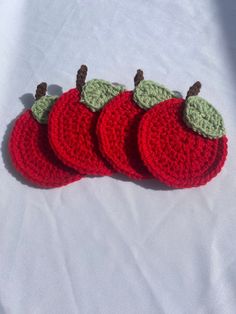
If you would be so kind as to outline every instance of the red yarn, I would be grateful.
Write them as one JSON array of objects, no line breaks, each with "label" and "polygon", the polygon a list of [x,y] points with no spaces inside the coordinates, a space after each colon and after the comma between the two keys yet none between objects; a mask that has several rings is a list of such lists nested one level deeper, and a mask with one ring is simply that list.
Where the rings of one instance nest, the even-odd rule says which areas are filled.
[{"label": "red yarn", "polygon": [[56,157],[49,144],[47,130],[47,125],[40,124],[34,119],[30,110],[28,110],[17,119],[11,134],[9,142],[9,151],[15,168],[27,179],[36,185],[46,188],[60,187],[80,179],[82,177],[77,172],[61,163]]},{"label": "red yarn", "polygon": [[108,163],[103,158],[99,150],[96,134],[96,123],[99,116],[100,112],[93,112],[80,102],[80,92],[76,89],[72,89],[62,95],[53,106],[49,116],[48,127],[49,125],[49,138],[51,146],[58,157],[64,163],[83,174],[96,175],[111,175],[113,172]]},{"label": "red yarn", "polygon": [[126,91],[113,98],[103,109],[97,123],[97,133],[101,150],[106,159],[108,160],[117,171],[135,179],[141,179],[149,177],[151,176],[143,163],[140,157],[138,149],[137,140],[138,124],[145,111],[138,106],[133,100],[133,93],[129,91]]},{"label": "red yarn", "polygon": [[179,188],[194,187],[204,185],[219,173],[226,159],[227,153],[227,139],[225,136],[219,139],[211,139],[205,138],[195,132],[191,129],[187,127],[183,121],[184,99],[171,99],[158,104],[148,111],[143,117],[139,126],[139,148],[144,162],[152,174],[162,182],[172,187]]}]

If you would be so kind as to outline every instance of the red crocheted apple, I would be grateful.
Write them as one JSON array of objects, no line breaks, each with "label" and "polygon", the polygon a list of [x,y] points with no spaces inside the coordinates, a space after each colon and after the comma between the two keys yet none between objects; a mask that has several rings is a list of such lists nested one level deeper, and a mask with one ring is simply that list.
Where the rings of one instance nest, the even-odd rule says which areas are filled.
[{"label": "red crocheted apple", "polygon": [[49,122],[49,135],[51,146],[58,157],[66,164],[83,174],[94,175],[111,175],[113,171],[107,160],[104,159],[99,149],[96,133],[96,124],[102,108],[106,102],[123,90],[122,86],[115,86],[105,81],[95,79],[85,83],[87,72],[87,67],[83,64],[77,74],[76,88],[70,90],[62,95],[58,100],[50,113]]},{"label": "red crocheted apple", "polygon": [[21,174],[24,177],[35,185],[46,188],[59,187],[80,179],[81,175],[74,170],[64,165],[55,155],[51,148],[48,140],[47,123],[48,112],[54,103],[57,97],[53,96],[45,96],[47,86],[45,82],[38,85],[35,96],[36,100],[31,109],[23,113],[16,121],[10,136],[9,143],[9,152],[13,163],[15,167]]},{"label": "red crocheted apple", "polygon": [[97,134],[99,141],[100,149],[104,156],[112,165],[117,171],[134,179],[144,179],[152,176],[145,166],[139,154],[137,138],[139,123],[146,110],[150,108],[155,104],[160,102],[166,99],[174,97],[173,93],[164,87],[154,82],[145,80],[144,79],[142,70],[138,70],[134,80],[135,87],[134,91],[125,91],[112,99],[104,108],[98,120],[97,127]]},{"label": "red crocheted apple", "polygon": [[154,177],[171,187],[178,188],[196,187],[205,184],[218,174],[223,166],[227,155],[227,140],[223,123],[223,119],[213,106],[202,98],[197,96],[201,86],[200,82],[196,82],[188,91],[186,99],[178,99],[174,98],[163,102],[155,106],[144,115],[140,123],[139,130],[139,147],[142,158],[145,164]]}]

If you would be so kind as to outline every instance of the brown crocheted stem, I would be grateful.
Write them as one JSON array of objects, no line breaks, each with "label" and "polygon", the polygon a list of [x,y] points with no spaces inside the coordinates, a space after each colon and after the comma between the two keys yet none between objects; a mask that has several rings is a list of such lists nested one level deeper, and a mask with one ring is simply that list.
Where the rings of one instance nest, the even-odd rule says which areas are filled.
[{"label": "brown crocheted stem", "polygon": [[86,65],[81,65],[81,66],[77,73],[76,86],[76,87],[81,93],[82,89],[82,88],[85,83],[86,78],[88,69]]},{"label": "brown crocheted stem", "polygon": [[35,95],[35,99],[37,100],[46,95],[47,89],[47,83],[45,82],[43,82],[38,85],[37,86]]},{"label": "brown crocheted stem", "polygon": [[143,71],[140,69],[138,69],[136,74],[134,78],[134,83],[135,87],[137,87],[139,83],[143,80],[144,80],[144,78]]},{"label": "brown crocheted stem", "polygon": [[201,87],[201,83],[198,81],[194,83],[189,89],[186,96],[186,99],[191,96],[197,96],[199,94]]}]

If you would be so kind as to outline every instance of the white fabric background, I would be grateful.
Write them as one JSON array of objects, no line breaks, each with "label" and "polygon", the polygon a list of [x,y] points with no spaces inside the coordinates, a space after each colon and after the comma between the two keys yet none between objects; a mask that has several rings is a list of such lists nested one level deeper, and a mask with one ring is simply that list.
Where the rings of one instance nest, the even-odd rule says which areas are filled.
[{"label": "white fabric background", "polygon": [[[0,167],[0,313],[21,314],[150,314],[154,313],[181,314],[209,313],[226,314],[236,313],[236,105],[236,44],[235,31],[236,5],[234,0],[171,0],[100,0],[96,1],[56,0],[0,0],[0,136],[3,140]],[[74,86],[77,68],[84,63],[89,67],[88,79],[100,78],[123,83],[132,90],[135,71],[141,67],[145,73],[145,77],[162,83],[184,95],[191,84],[200,79],[203,85],[201,95],[214,104],[223,115],[229,139],[229,155],[222,173],[206,186],[194,189],[176,190],[166,190],[154,181],[139,183],[116,178],[87,178],[63,188],[48,190],[36,189],[23,183],[12,169],[7,155],[6,142],[15,117],[32,104],[32,96],[38,83],[44,80],[48,82],[50,92],[58,92],[61,85],[64,91]]]}]

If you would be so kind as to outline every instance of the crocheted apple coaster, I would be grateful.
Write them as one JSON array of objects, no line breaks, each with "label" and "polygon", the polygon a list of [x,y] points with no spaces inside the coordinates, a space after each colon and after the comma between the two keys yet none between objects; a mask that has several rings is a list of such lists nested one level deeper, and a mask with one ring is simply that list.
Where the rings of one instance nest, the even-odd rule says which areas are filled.
[{"label": "crocheted apple coaster", "polygon": [[99,141],[100,149],[105,157],[117,171],[134,179],[144,179],[152,176],[144,165],[139,153],[137,137],[139,122],[145,111],[157,103],[165,99],[171,98],[175,95],[164,87],[153,82],[144,80],[143,72],[139,69],[134,79],[135,87],[134,92],[130,91],[125,91],[114,98],[105,106],[98,120],[97,129],[97,134]]},{"label": "crocheted apple coaster", "polygon": [[[52,106],[52,100],[53,98],[55,103],[55,97],[47,96],[41,96],[39,100],[39,95],[43,88],[46,93],[46,87],[45,83],[39,85],[36,94],[36,99],[38,99],[33,106],[35,111],[39,113],[38,117],[43,117],[43,124],[40,123],[35,119],[33,111],[28,110],[19,117],[16,121],[10,136],[9,143],[9,152],[13,163],[15,167],[21,174],[23,176],[37,186],[49,188],[59,187],[78,180],[82,177],[76,171],[62,164],[60,160],[55,155],[49,144],[48,137],[47,126],[45,122],[47,119],[47,114],[41,110],[43,103],[47,113],[49,107]],[[37,110],[37,103],[39,107]]]},{"label": "crocheted apple coaster", "polygon": [[49,117],[49,137],[51,145],[58,158],[71,167],[83,174],[94,175],[110,175],[114,172],[111,167],[103,157],[99,149],[96,134],[96,124],[101,111],[99,111],[104,105],[104,104],[121,91],[121,87],[112,86],[110,83],[100,80],[93,80],[85,84],[85,80],[87,72],[87,66],[81,66],[79,72],[78,70],[76,88],[70,90],[62,95],[53,107]]},{"label": "crocheted apple coaster", "polygon": [[[139,147],[142,158],[152,175],[169,186],[177,188],[183,188],[196,187],[205,184],[218,174],[222,168],[226,159],[227,153],[227,139],[224,135],[221,117],[218,114],[216,120],[212,119],[211,114],[216,117],[216,111],[208,108],[204,108],[204,114],[201,108],[202,102],[200,98],[200,105],[197,109],[198,113],[201,112],[201,119],[192,116],[190,108],[192,101],[191,97],[196,97],[201,85],[198,81],[190,90],[186,100],[173,98],[162,102],[150,109],[143,117],[139,126]],[[218,137],[212,140],[212,135],[217,133]],[[210,133],[210,137],[206,137],[206,133]],[[188,124],[185,123],[187,118]],[[204,132],[204,137],[201,133]],[[194,108],[196,108],[195,102]]]}]

